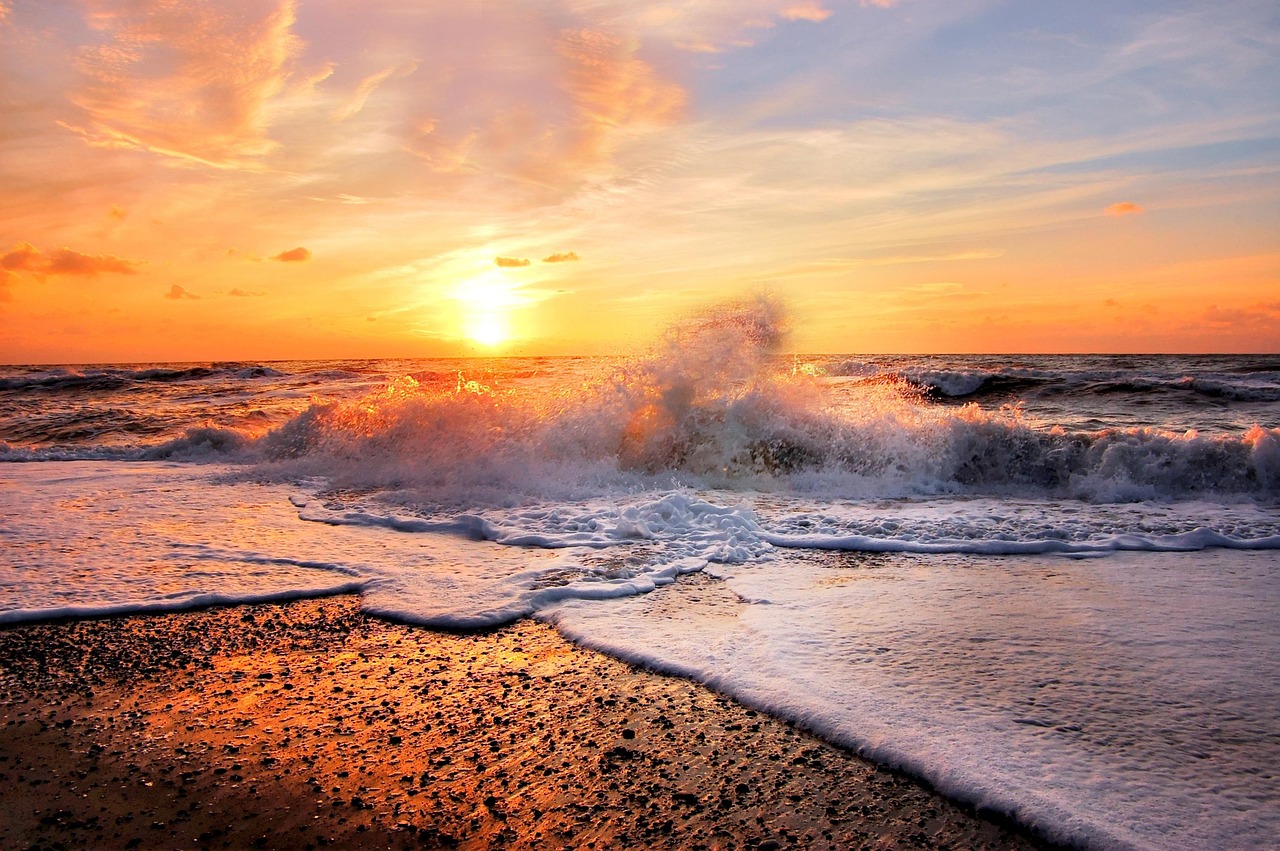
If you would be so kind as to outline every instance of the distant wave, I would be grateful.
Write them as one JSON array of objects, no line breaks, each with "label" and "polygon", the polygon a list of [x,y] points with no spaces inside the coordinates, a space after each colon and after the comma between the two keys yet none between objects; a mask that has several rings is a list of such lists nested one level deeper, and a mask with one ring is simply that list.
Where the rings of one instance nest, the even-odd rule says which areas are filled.
[{"label": "distant wave", "polygon": [[37,370],[23,374],[0,377],[0,391],[41,388],[51,391],[103,391],[116,390],[132,385],[153,382],[169,383],[206,380],[222,377],[239,380],[281,377],[284,373],[263,365],[231,363],[206,366],[172,367],[168,366],[130,368],[101,368]]},{"label": "distant wave", "polygon": [[1280,371],[1254,369],[1191,377],[1182,373],[1162,375],[1118,370],[1055,370],[1016,368],[992,369],[969,369],[887,366],[859,360],[848,359],[833,364],[826,370],[831,376],[856,378],[876,383],[899,382],[918,389],[925,398],[940,400],[973,400],[990,397],[1036,394],[1099,396],[1164,394],[1218,400],[1253,402],[1280,402]]}]

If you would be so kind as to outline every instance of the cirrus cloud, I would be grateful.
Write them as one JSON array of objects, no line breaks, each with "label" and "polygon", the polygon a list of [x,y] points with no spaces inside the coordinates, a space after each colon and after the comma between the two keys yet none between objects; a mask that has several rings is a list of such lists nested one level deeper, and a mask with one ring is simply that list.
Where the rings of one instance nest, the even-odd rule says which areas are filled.
[{"label": "cirrus cloud", "polygon": [[241,165],[272,150],[276,145],[267,137],[267,103],[284,89],[293,57],[302,46],[292,32],[295,16],[295,0],[229,0],[219,3],[175,3],[164,0],[87,0],[86,22],[101,38],[80,48],[75,65],[83,81],[70,99],[86,111],[87,127],[65,125],[94,146],[136,148],[213,165]]}]

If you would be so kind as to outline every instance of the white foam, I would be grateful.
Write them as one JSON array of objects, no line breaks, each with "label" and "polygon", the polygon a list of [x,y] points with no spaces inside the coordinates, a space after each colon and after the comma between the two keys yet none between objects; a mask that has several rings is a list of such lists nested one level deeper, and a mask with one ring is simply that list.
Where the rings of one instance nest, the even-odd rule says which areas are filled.
[{"label": "white foam", "polygon": [[[367,612],[441,628],[484,628],[531,615],[553,619],[567,635],[630,659],[684,673],[928,779],[950,795],[1008,812],[1059,839],[1105,847],[1246,847],[1280,828],[1273,803],[1280,651],[1280,555],[1227,550],[1280,548],[1280,519],[1270,504],[1189,502],[1114,505],[1025,499],[839,500],[807,495],[620,488],[577,500],[519,501],[466,510],[410,504],[406,491],[357,498],[327,491],[324,479],[265,485],[239,480],[233,467],[155,463],[75,462],[0,466],[0,622],[174,609],[359,590]],[[665,592],[679,577],[700,571],[724,582]],[[1110,556],[1084,561],[1045,556],[992,557],[994,552]]]},{"label": "white foam", "polygon": [[810,557],[714,568],[725,582],[610,603],[567,602],[543,614],[573,639],[640,664],[696,678],[754,707],[784,717],[879,761],[923,777],[951,797],[1013,815],[1057,842],[1101,848],[1184,849],[1269,847],[1280,828],[1275,778],[1280,759],[1280,620],[1280,559],[1276,552],[1128,555],[1084,562],[1037,559],[860,556],[841,562]]}]

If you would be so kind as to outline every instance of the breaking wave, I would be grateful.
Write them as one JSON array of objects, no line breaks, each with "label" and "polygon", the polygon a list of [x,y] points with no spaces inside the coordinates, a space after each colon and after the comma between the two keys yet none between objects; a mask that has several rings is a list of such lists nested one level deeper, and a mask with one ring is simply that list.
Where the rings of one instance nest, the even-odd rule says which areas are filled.
[{"label": "breaking wave", "polygon": [[[774,301],[759,299],[716,309],[671,329],[648,356],[619,364],[586,385],[538,395],[491,387],[460,375],[448,386],[401,377],[376,394],[351,402],[314,405],[290,422],[243,448],[225,440],[228,448],[249,451],[269,475],[323,476],[339,487],[358,491],[391,490],[432,503],[573,497],[613,488],[684,485],[770,491],[781,487],[855,497],[955,494],[1067,497],[1106,502],[1230,495],[1268,498],[1280,495],[1280,430],[1257,427],[1239,435],[1182,433],[1145,428],[1071,432],[1030,423],[1015,406],[987,412],[975,406],[937,406],[903,382],[867,381],[836,403],[817,370],[779,368],[776,354],[786,332],[785,314]],[[178,455],[216,445],[225,438],[198,432],[150,457]]]}]

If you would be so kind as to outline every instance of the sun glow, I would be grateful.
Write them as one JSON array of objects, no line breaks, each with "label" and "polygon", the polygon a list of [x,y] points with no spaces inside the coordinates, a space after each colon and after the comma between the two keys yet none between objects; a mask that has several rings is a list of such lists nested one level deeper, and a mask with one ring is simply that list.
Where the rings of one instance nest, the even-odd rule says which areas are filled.
[{"label": "sun glow", "polygon": [[484,311],[472,314],[466,321],[465,332],[467,339],[486,347],[497,347],[508,341],[511,337],[510,324],[506,315],[495,311]]},{"label": "sun glow", "polygon": [[460,306],[460,331],[464,338],[485,348],[496,348],[512,341],[515,336],[513,329],[513,313],[522,303],[522,299],[509,282],[501,279],[500,274],[491,272],[466,281],[455,288],[453,296]]}]

